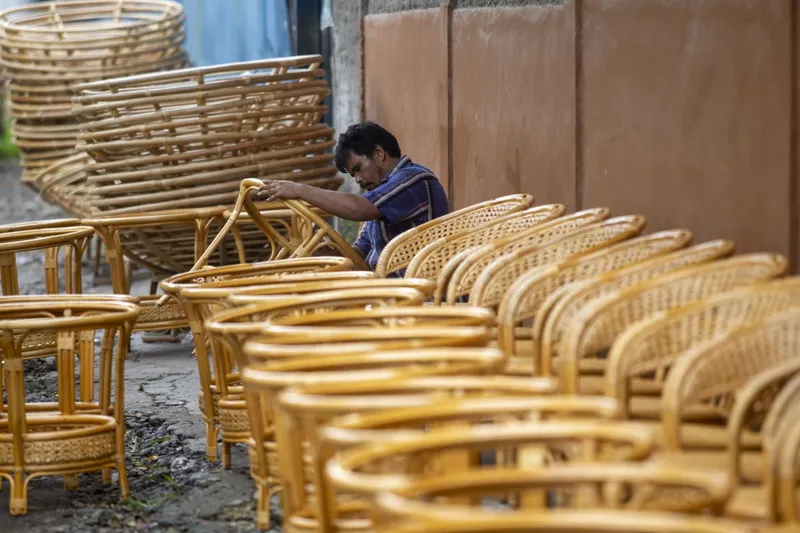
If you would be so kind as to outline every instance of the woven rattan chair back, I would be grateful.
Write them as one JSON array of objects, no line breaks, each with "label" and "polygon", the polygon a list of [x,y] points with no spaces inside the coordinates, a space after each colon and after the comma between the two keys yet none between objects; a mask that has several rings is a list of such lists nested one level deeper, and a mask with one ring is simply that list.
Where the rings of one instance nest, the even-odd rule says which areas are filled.
[{"label": "woven rattan chair back", "polygon": [[559,355],[560,345],[567,327],[578,313],[592,301],[608,293],[694,265],[701,264],[730,255],[733,250],[733,243],[725,240],[717,240],[704,243],[660,256],[572,284],[548,297],[543,306],[543,312],[538,313],[532,327],[534,338],[540,338],[541,342],[538,348],[533,351],[534,359],[534,371],[540,375],[550,376],[553,372],[552,363]]},{"label": "woven rattan chair back", "polygon": [[501,256],[486,266],[476,279],[470,292],[470,305],[496,308],[504,298],[512,283],[527,272],[547,265],[568,257],[582,256],[636,236],[644,229],[646,222],[642,216],[623,216],[614,218],[579,229],[550,244],[521,248],[509,254]]},{"label": "woven rattan chair back", "polygon": [[566,392],[579,393],[580,363],[582,359],[605,355],[618,335],[634,323],[662,311],[667,311],[722,292],[770,279],[783,274],[787,267],[787,262],[783,257],[775,254],[748,254],[690,268],[613,292],[590,303],[577,315],[565,334],[559,358],[560,366],[559,374]]},{"label": "woven rattan chair back", "polygon": [[411,278],[415,277],[436,280],[446,262],[462,251],[493,242],[498,239],[515,234],[562,215],[565,209],[560,203],[529,208],[523,211],[517,211],[496,219],[476,228],[469,228],[465,230],[436,240],[427,245],[416,253],[405,271],[405,277]]},{"label": "woven rattan chair back", "polygon": [[[702,404],[716,408],[722,415],[739,418],[741,426],[751,422],[755,416],[764,417],[779,389],[800,370],[800,360],[797,356],[800,339],[800,309],[794,308],[742,326],[694,347],[674,362],[664,384],[662,403],[665,446],[680,450],[682,444],[681,429],[682,413],[694,405]],[[731,446],[738,446],[732,439]]]},{"label": "woven rattan chair back", "polygon": [[603,208],[595,208],[561,217],[536,226],[516,235],[510,235],[495,242],[461,252],[448,261],[442,270],[437,281],[438,285],[437,291],[438,301],[444,301],[450,304],[456,303],[460,298],[469,294],[473,284],[484,268],[498,258],[522,248],[548,245],[581,228],[606,219],[610,216],[610,210]]},{"label": "woven rattan chair back", "polygon": [[469,206],[427,222],[400,235],[388,243],[382,252],[375,269],[376,275],[384,277],[402,270],[410,264],[416,254],[427,245],[443,238],[466,231],[480,227],[497,219],[531,207],[534,201],[534,197],[527,194],[515,194],[494,199]]},{"label": "woven rattan chair back", "polygon": [[[8,480],[11,486],[10,511],[12,515],[27,514],[27,492],[29,481],[40,476],[65,475],[65,484],[74,487],[77,482],[76,473],[104,470],[104,478],[110,481],[110,468],[118,470],[121,496],[125,498],[128,494],[124,452],[124,366],[130,332],[138,312],[135,300],[128,297],[76,295],[48,295],[44,296],[0,296],[0,331],[2,335],[1,353],[5,379],[0,381],[0,388],[5,388],[8,404],[0,403],[0,477]],[[23,348],[28,337],[44,332],[55,334],[57,338],[58,382],[57,403],[41,404],[26,403],[23,358]],[[76,397],[75,376],[76,345],[87,343],[93,348],[95,330],[104,330],[100,353],[99,385],[95,391],[93,376],[87,382],[81,381],[80,397]]]},{"label": "woven rattan chair back", "polygon": [[[512,284],[498,308],[498,339],[500,347],[513,357],[517,355],[518,342],[517,329],[532,322],[540,312],[546,312],[544,304],[551,297],[563,292],[570,284],[623,268],[684,247],[691,241],[691,233],[684,230],[671,230],[626,240],[588,254],[568,258],[523,274]],[[531,331],[532,338],[522,355],[532,355],[540,342],[538,333]]]},{"label": "woven rattan chair back", "polygon": [[759,283],[724,292],[673,310],[658,313],[629,327],[615,340],[609,353],[606,371],[605,394],[619,401],[623,416],[627,418],[629,413],[630,387],[633,379],[651,379],[662,383],[672,362],[682,354],[694,346],[747,323],[755,321],[790,308],[800,307],[800,278],[792,277],[774,281]]}]

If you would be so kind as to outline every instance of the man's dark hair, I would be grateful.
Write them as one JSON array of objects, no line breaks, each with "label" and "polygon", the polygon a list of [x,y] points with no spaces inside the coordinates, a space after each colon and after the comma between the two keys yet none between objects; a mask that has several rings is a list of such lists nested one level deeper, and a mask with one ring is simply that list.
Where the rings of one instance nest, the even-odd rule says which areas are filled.
[{"label": "man's dark hair", "polygon": [[349,169],[345,166],[350,153],[371,157],[376,147],[380,145],[388,155],[395,158],[401,157],[401,152],[398,141],[388,130],[373,122],[365,121],[350,126],[339,138],[335,151],[335,165],[342,173],[348,173]]}]

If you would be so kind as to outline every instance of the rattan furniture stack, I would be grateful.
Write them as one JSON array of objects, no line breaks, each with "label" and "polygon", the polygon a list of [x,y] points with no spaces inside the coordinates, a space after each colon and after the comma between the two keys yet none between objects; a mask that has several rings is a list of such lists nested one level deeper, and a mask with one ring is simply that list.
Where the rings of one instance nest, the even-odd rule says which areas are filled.
[{"label": "rattan furniture stack", "polygon": [[82,0],[30,4],[4,11],[0,16],[0,60],[7,83],[10,115],[14,119],[13,134],[15,142],[22,152],[23,181],[32,184],[38,173],[55,161],[74,154],[79,131],[79,124],[72,114],[72,86],[79,83],[183,67],[189,63],[183,47],[183,6],[171,0]]},{"label": "rattan furniture stack", "polygon": [[299,56],[156,73],[75,85],[75,114],[81,122],[80,150],[89,154],[92,160],[87,168],[89,182],[97,198],[90,205],[105,213],[115,214],[228,204],[235,202],[241,180],[250,177],[293,180],[325,187],[338,185],[328,152],[333,146],[333,130],[320,122],[325,109],[321,104],[329,89],[323,75],[320,56]]}]

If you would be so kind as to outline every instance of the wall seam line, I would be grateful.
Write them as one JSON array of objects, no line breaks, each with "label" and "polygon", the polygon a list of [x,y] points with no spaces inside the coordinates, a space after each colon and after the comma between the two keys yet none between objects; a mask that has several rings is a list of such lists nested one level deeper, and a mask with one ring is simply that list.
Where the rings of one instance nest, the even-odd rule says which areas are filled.
[{"label": "wall seam line", "polygon": [[575,36],[574,43],[575,65],[575,176],[575,207],[576,211],[583,209],[583,202],[585,182],[584,177],[584,133],[583,66],[583,0],[575,0]]},{"label": "wall seam line", "polygon": [[790,158],[789,193],[790,197],[789,214],[790,218],[789,225],[789,232],[790,240],[789,247],[792,272],[796,273],[800,272],[800,233],[800,214],[798,182],[798,132],[798,92],[800,88],[798,84],[798,26],[798,0],[790,0],[790,85],[791,89],[790,96]]}]

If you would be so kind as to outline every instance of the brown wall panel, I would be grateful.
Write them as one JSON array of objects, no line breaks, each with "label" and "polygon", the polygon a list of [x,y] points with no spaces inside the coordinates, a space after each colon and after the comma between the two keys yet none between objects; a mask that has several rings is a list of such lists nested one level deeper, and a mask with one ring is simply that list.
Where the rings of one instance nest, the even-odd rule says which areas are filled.
[{"label": "brown wall panel", "polygon": [[402,151],[415,161],[429,168],[437,175],[446,191],[448,160],[446,150],[447,128],[447,57],[444,15],[438,8],[387,14],[365,16],[364,24],[364,62],[366,119],[378,122],[389,130],[398,138]]},{"label": "brown wall panel", "polygon": [[559,202],[573,208],[575,195],[575,98],[574,1],[568,0],[563,6],[538,6],[496,9],[458,9],[453,12],[452,29],[454,184],[454,205],[460,207],[506,194],[525,192],[534,194],[538,203]]},{"label": "brown wall panel", "polygon": [[641,213],[650,220],[650,230],[668,227],[689,227],[699,240],[722,237],[735,239],[739,251],[768,250],[789,254],[790,244],[791,73],[790,0],[673,0],[667,3],[636,0],[593,0],[582,2],[583,106],[583,129],[584,207],[606,205],[618,213]]}]

